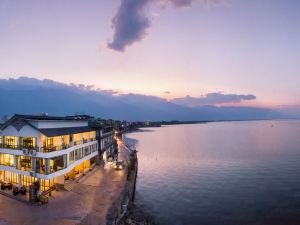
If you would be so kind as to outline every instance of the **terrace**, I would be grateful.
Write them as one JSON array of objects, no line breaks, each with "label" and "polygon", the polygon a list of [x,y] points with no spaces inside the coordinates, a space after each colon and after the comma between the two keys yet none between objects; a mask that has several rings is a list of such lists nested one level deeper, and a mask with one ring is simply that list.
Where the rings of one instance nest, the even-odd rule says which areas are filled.
[{"label": "terrace", "polygon": [[0,148],[14,150],[35,150],[39,152],[47,153],[57,151],[64,150],[74,146],[82,144],[91,142],[96,140],[95,132],[91,131],[93,132],[88,132],[80,133],[72,135],[65,135],[59,136],[47,137],[43,135],[41,137],[41,146],[39,147],[37,143],[38,137],[27,137],[7,136],[0,136]]}]

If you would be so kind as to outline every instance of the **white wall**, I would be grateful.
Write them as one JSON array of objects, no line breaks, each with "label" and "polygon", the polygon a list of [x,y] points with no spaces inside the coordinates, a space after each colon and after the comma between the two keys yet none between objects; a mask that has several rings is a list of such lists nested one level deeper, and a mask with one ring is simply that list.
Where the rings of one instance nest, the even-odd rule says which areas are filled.
[{"label": "white wall", "polygon": [[40,134],[40,132],[28,125],[26,125],[19,131],[17,131],[17,130],[14,126],[10,125],[3,130],[2,131],[2,136],[15,136],[32,137],[38,137]]},{"label": "white wall", "polygon": [[88,121],[61,121],[57,120],[37,121],[38,120],[34,121],[34,120],[32,121],[27,121],[30,123],[34,126],[38,128],[38,129],[51,128],[56,128],[73,127],[83,127],[88,126]]}]

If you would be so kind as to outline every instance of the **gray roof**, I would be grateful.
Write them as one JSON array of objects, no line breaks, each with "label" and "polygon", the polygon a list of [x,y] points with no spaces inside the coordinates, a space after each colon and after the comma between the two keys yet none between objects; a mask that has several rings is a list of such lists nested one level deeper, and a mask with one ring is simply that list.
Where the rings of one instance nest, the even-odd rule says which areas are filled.
[{"label": "gray roof", "polygon": [[87,132],[94,130],[94,129],[88,126],[75,127],[55,128],[38,129],[38,128],[34,126],[30,123],[27,121],[34,120],[59,120],[84,121],[88,121],[91,117],[86,115],[72,116],[63,117],[49,116],[41,115],[37,116],[33,115],[22,115],[16,114],[6,122],[0,126],[1,129],[3,129],[9,125],[13,125],[17,130],[19,130],[26,124],[39,131],[46,136],[50,137],[57,136]]},{"label": "gray roof", "polygon": [[85,132],[93,131],[93,128],[89,127],[67,127],[65,128],[54,128],[42,129],[38,129],[41,133],[48,137],[60,136],[64,135],[80,133]]},{"label": "gray roof", "polygon": [[82,120],[87,121],[94,117],[87,115],[83,115],[65,116],[57,116],[39,115],[26,115],[16,114],[12,117],[16,118],[28,120]]}]

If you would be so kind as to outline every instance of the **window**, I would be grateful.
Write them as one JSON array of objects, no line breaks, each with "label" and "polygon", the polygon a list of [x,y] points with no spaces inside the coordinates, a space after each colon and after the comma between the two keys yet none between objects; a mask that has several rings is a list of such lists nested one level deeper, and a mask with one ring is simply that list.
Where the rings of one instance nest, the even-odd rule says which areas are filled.
[{"label": "window", "polygon": [[65,135],[61,137],[62,139],[62,149],[65,149],[69,147],[70,145],[70,137],[69,136],[71,135]]},{"label": "window", "polygon": [[49,147],[53,147],[53,138],[47,138],[46,141],[46,146]]},{"label": "window", "polygon": [[46,191],[47,190],[53,186],[54,186],[54,179],[51,179],[47,180],[41,179],[40,182],[41,189],[42,191]]},{"label": "window", "polygon": [[51,138],[46,138],[43,142],[43,152],[49,152],[56,151],[56,149],[54,145],[54,140],[51,136]]},{"label": "window", "polygon": [[22,184],[27,187],[28,187],[33,184],[33,183],[37,181],[37,178],[32,177],[28,176],[22,175]]},{"label": "window", "polygon": [[50,173],[52,173],[60,170],[65,168],[64,159],[64,155],[60,155],[62,156],[58,156],[56,157],[50,158]]},{"label": "window", "polygon": [[19,169],[26,171],[32,171],[32,158],[29,156],[19,156]]},{"label": "window", "polygon": [[90,154],[91,153],[89,145],[88,147],[85,147],[84,150],[84,156],[86,156]]},{"label": "window", "polygon": [[11,172],[7,171],[3,171],[3,180],[9,182],[11,182],[13,184],[18,184],[18,174]]},{"label": "window", "polygon": [[45,174],[46,172],[45,163],[46,163],[44,158],[37,158],[36,163],[36,172],[41,174]]},{"label": "window", "polygon": [[14,155],[8,154],[1,154],[0,152],[0,164],[6,166],[14,167]]},{"label": "window", "polygon": [[73,150],[72,152],[69,153],[69,164],[73,163],[75,159],[75,155]]},{"label": "window", "polygon": [[75,152],[75,160],[78,160],[82,158],[82,153],[81,155],[82,151],[82,148],[78,148],[80,149],[76,149]]},{"label": "window", "polygon": [[31,137],[23,137],[22,140],[22,145],[23,149],[35,149],[36,145],[36,141],[35,138]]},{"label": "window", "polygon": [[98,151],[97,150],[97,146],[99,145],[95,144],[92,146],[92,152]]},{"label": "window", "polygon": [[5,148],[16,149],[18,149],[18,137],[16,136],[5,136],[4,140]]}]

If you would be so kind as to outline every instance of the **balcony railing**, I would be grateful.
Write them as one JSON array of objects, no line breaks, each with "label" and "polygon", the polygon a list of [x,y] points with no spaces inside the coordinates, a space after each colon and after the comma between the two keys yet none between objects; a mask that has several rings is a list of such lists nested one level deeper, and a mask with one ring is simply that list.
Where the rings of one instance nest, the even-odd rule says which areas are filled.
[{"label": "balcony railing", "polygon": [[[15,145],[0,143],[0,148],[2,148],[14,150],[34,150],[46,153],[63,150],[69,148],[73,146],[70,144],[65,144],[57,146],[45,146],[40,148],[40,149],[36,146],[31,146]],[[85,143],[91,142],[96,140],[96,138],[92,138],[88,139],[83,139],[79,141],[74,141],[74,146],[79,145]]]},{"label": "balcony railing", "polygon": [[0,165],[12,167],[14,167],[14,163],[6,162],[1,162]]},{"label": "balcony railing", "polygon": [[10,149],[15,150],[22,150],[26,149],[31,150],[38,150],[38,147],[34,146],[30,146],[18,145],[14,145],[2,143],[0,143],[0,148]]},{"label": "balcony railing", "polygon": [[[57,151],[63,150],[68,148],[72,147],[72,144],[63,144],[65,145],[55,146],[50,146],[42,147],[41,146],[40,151],[46,153]],[[74,141],[74,146],[93,141],[97,140],[95,138],[91,138],[89,139],[85,139],[78,141]]]},{"label": "balcony railing", "polygon": [[45,146],[40,148],[40,152],[47,153],[57,151],[63,150],[71,147],[71,145],[69,144],[63,144],[65,145],[55,146]]},{"label": "balcony railing", "polygon": [[91,138],[87,139],[83,139],[78,141],[74,141],[74,146],[77,145],[85,143],[91,142],[96,140],[96,138]]}]

